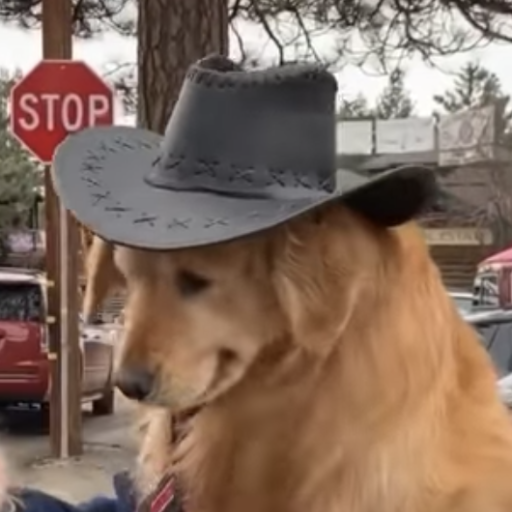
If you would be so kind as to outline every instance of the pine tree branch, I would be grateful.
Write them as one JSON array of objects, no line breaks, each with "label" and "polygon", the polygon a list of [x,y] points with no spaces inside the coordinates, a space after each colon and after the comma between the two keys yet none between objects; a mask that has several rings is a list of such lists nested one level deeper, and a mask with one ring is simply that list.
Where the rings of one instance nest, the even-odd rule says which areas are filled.
[{"label": "pine tree branch", "polygon": [[[507,18],[512,12],[512,0],[229,0],[229,21],[232,25],[241,20],[247,20],[257,23],[264,31],[276,49],[279,61],[284,61],[287,47],[299,45],[304,52],[295,58],[308,57],[328,61],[330,56],[320,53],[315,36],[330,34],[335,42],[333,54],[344,62],[367,63],[372,56],[377,58],[384,68],[390,58],[396,61],[415,53],[432,63],[432,57],[465,51],[496,40],[512,42],[512,27]],[[136,0],[73,0],[74,6],[73,14],[74,31],[77,36],[87,38],[105,30],[114,30],[124,35],[134,36],[134,21],[130,14],[135,11]],[[25,28],[36,28],[40,22],[41,0],[1,0],[0,5],[0,19],[16,23]],[[280,25],[288,28],[293,24],[295,31],[293,38],[286,35],[287,30],[279,31]],[[355,40],[364,41],[366,49],[355,44]]]}]

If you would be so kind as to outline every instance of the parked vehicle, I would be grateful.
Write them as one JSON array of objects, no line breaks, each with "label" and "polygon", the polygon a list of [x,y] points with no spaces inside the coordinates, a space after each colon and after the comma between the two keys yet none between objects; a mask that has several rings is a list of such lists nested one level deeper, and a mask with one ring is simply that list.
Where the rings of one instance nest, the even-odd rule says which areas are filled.
[{"label": "parked vehicle", "polygon": [[507,406],[507,407],[512,408],[512,373],[498,380],[498,391],[502,400]]},{"label": "parked vehicle", "polygon": [[[44,407],[48,402],[50,387],[49,357],[45,285],[45,277],[43,273],[26,269],[17,269],[5,268],[0,270],[0,408],[20,404],[39,404]],[[96,325],[88,326],[80,323],[80,344],[82,359],[82,389],[84,402],[92,402],[94,413],[98,415],[112,414],[114,406],[114,389],[112,381],[113,348],[109,341],[109,326]]]},{"label": "parked vehicle", "polygon": [[496,308],[492,310],[485,310],[475,311],[465,317],[465,318],[477,331],[481,340],[489,354],[495,366],[498,376],[498,391],[502,399],[512,409],[512,310],[505,310]]},{"label": "parked vehicle", "polygon": [[477,331],[482,342],[489,353],[493,361],[500,378],[512,373],[512,310],[495,309],[491,310],[487,310],[475,311],[465,317],[466,321],[472,325]]},{"label": "parked vehicle", "polygon": [[453,300],[462,316],[464,316],[472,311],[474,304],[474,297],[472,293],[466,291],[448,290],[449,295]]},{"label": "parked vehicle", "polygon": [[512,247],[487,258],[478,265],[473,287],[473,292],[477,303],[493,304],[496,308],[508,308],[512,306]]}]

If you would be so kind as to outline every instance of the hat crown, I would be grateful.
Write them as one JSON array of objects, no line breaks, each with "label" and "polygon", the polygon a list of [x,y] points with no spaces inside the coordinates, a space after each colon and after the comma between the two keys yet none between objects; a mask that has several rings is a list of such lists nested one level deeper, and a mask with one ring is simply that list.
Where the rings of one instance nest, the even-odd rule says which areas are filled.
[{"label": "hat crown", "polygon": [[335,99],[337,87],[335,78],[325,68],[315,65],[291,65],[255,71],[243,71],[228,58],[212,56],[198,62],[189,69],[177,102],[168,123],[159,156],[146,180],[149,184],[161,188],[196,191],[201,190],[244,196],[290,195],[297,196],[317,190],[322,193],[334,191],[335,185],[336,151],[335,134]]}]

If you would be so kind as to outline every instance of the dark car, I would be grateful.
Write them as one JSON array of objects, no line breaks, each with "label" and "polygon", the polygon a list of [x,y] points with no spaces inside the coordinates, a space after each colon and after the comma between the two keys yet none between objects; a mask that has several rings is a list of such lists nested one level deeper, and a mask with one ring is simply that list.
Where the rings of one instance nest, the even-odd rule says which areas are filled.
[{"label": "dark car", "polygon": [[477,331],[481,340],[495,365],[499,378],[512,373],[512,310],[506,310],[493,308],[486,310],[476,310],[465,316],[465,320],[471,324]]},{"label": "dark car", "polygon": [[[44,273],[23,269],[5,269],[0,269],[0,408],[21,404],[36,404],[45,406],[48,402],[51,383],[49,369],[49,352],[46,323],[47,317],[46,307],[45,278]],[[80,328],[80,342],[82,369],[82,396],[84,402],[92,402],[94,414],[112,414],[114,406],[114,389],[112,381],[113,355],[113,348],[109,338],[108,326],[95,325],[87,326],[81,323]]]}]

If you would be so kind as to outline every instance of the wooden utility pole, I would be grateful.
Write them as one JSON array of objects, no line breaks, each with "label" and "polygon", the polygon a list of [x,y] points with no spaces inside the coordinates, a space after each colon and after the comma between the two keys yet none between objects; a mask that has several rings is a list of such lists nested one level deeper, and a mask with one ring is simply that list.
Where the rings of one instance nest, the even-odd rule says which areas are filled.
[{"label": "wooden utility pole", "polygon": [[[49,167],[45,170],[46,260],[46,268],[48,284],[48,306],[49,354],[51,369],[50,423],[51,452],[54,457],[62,458],[82,454],[82,430],[81,397],[82,367],[78,327],[78,261],[79,233],[75,220],[62,208],[54,191]],[[54,60],[67,60],[72,58],[72,0],[42,0],[42,9],[43,59]]]}]

